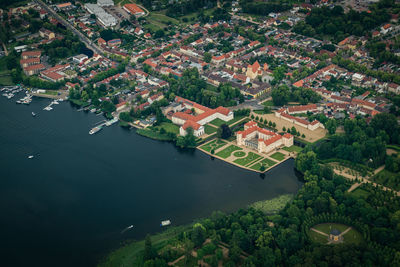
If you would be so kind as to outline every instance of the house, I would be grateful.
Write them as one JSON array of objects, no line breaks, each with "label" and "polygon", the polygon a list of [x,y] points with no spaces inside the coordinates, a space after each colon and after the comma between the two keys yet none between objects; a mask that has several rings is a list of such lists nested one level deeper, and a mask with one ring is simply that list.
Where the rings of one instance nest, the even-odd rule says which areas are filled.
[{"label": "house", "polygon": [[40,58],[28,58],[26,59],[22,59],[20,60],[20,64],[22,67],[23,68],[33,65],[40,64]]},{"label": "house", "polygon": [[395,83],[389,83],[387,87],[388,91],[396,94],[400,94],[400,85],[399,85]]},{"label": "house", "polygon": [[381,33],[384,34],[385,34],[392,30],[392,25],[390,24],[385,24],[385,25],[381,27]]},{"label": "house", "polygon": [[88,56],[83,54],[80,54],[72,57],[73,61],[74,62],[79,64],[88,59]]},{"label": "house", "polygon": [[54,39],[55,37],[55,33],[47,29],[43,28],[42,27],[39,31],[39,33],[40,37],[45,38],[49,40]]},{"label": "house", "polygon": [[23,68],[24,73],[28,76],[34,75],[39,73],[41,71],[45,69],[45,66],[42,64],[35,64],[37,65],[32,65],[25,68]]},{"label": "house", "polygon": [[142,29],[139,27],[137,27],[134,31],[134,32],[136,35],[140,35],[144,33]]},{"label": "house", "polygon": [[236,140],[238,145],[243,146],[249,147],[256,150],[260,153],[268,153],[282,146],[289,147],[293,145],[294,139],[293,135],[287,133],[283,135],[278,134],[274,132],[259,127],[255,121],[252,121],[245,123],[243,131],[238,131],[236,135]]},{"label": "house", "polygon": [[112,47],[116,47],[120,45],[122,41],[120,40],[122,39],[111,39],[113,40],[109,40],[107,43],[108,46],[114,48]]},{"label": "house", "polygon": [[22,51],[21,57],[22,59],[35,58],[40,58],[41,56],[41,51],[24,51],[23,53]]},{"label": "house", "polygon": [[308,121],[297,117],[295,117],[287,113],[286,109],[283,108],[276,111],[275,112],[275,117],[283,119],[288,121],[294,124],[299,126],[310,130],[313,131],[319,128],[325,128],[323,124],[317,120],[315,120],[311,122]]},{"label": "house", "polygon": [[97,5],[102,6],[100,7],[109,6],[114,6],[114,4],[113,0],[97,0]]},{"label": "house", "polygon": [[[248,77],[251,79],[255,79],[257,76],[261,76],[262,74],[262,70],[260,65],[257,60],[251,65],[249,64],[247,68],[246,75]],[[267,69],[268,68],[266,64],[264,65]]]},{"label": "house", "polygon": [[134,15],[137,17],[139,17],[145,15],[145,12],[139,7],[135,4],[131,3],[129,4],[125,4],[123,7],[123,9],[129,13],[129,14]]},{"label": "house", "polygon": [[[226,122],[232,120],[234,117],[233,112],[226,108],[221,106],[215,109],[211,109],[207,107],[201,105],[195,102],[176,96],[175,102],[181,104],[188,112],[183,111],[175,112],[172,116],[172,122],[177,125],[181,126],[180,129],[180,135],[185,136],[187,133],[187,128],[190,127],[194,130],[194,135],[198,137],[204,134],[204,125],[218,118]],[[190,114],[192,110],[194,111],[194,115]]]}]

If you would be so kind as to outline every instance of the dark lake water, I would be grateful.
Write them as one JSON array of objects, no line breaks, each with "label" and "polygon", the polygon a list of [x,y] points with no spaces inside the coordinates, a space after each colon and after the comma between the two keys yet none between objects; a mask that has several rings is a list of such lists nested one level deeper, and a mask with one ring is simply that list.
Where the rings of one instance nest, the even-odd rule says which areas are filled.
[{"label": "dark lake water", "polygon": [[[93,266],[110,250],[117,247],[125,239],[142,238],[145,234],[160,231],[160,220],[170,219],[174,225],[184,224],[209,215],[215,210],[231,212],[256,201],[273,198],[281,194],[295,193],[301,185],[294,173],[293,161],[289,161],[272,170],[262,179],[256,174],[217,160],[212,161],[209,156],[197,150],[192,153],[178,151],[172,144],[155,141],[139,136],[134,131],[124,130],[116,124],[92,136],[87,133],[96,122],[103,120],[102,116],[77,111],[66,102],[53,106],[54,110],[49,112],[41,110],[52,101],[37,98],[28,106],[15,104],[16,97],[10,100],[0,96],[0,208],[1,266]],[[121,230],[130,225],[134,225],[134,229],[121,235]],[[28,155],[34,155],[34,159],[27,159]],[[32,118],[31,111],[38,113]]]}]

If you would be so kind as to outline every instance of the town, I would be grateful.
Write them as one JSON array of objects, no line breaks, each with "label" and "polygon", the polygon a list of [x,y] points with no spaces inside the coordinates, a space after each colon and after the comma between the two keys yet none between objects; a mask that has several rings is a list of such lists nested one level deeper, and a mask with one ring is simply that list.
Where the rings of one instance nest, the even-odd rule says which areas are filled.
[{"label": "town", "polygon": [[[209,156],[261,175],[287,160],[296,159],[296,169],[305,174],[305,182],[315,179],[316,169],[343,177],[350,185],[348,192],[367,192],[373,186],[382,187],[387,194],[400,195],[400,126],[400,43],[399,2],[389,0],[371,1],[367,4],[357,0],[285,1],[187,1],[132,1],[128,0],[66,1],[33,0],[1,7],[0,12],[1,26],[0,33],[0,83],[7,98],[12,99],[15,95],[5,86],[19,86],[26,89],[26,99],[32,100],[32,96],[69,101],[79,109],[102,115],[107,119],[107,126],[119,121],[120,127],[135,128],[135,133],[148,138],[170,142],[181,148],[196,149]],[[343,241],[342,234],[335,232],[330,243]],[[240,247],[242,254],[235,259],[248,258],[250,250]],[[196,262],[202,266],[215,266],[203,258]],[[320,240],[319,230],[313,231],[310,219],[311,235]],[[90,130],[91,135],[103,129],[101,125]],[[315,224],[323,220],[313,218]],[[218,245],[225,251],[226,245]]]}]

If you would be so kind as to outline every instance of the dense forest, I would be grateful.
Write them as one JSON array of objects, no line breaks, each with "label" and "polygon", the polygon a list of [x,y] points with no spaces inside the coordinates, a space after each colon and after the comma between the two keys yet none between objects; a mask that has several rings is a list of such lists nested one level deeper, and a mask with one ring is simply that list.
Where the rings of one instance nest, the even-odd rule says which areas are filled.
[{"label": "dense forest", "polygon": [[295,102],[299,102],[304,105],[310,103],[316,103],[320,101],[321,97],[316,93],[310,89],[304,88],[296,88],[294,87],[290,88],[286,85],[281,85],[278,87],[273,89],[271,94],[274,105],[278,106],[282,106],[287,104],[287,103],[291,101]]},{"label": "dense forest", "polygon": [[350,161],[356,163],[362,163],[375,168],[385,164],[386,156],[386,144],[400,144],[400,128],[394,115],[386,113],[380,113],[373,117],[369,125],[364,118],[360,118],[352,120],[350,119],[345,120],[344,125],[345,135],[334,135],[330,137],[328,142],[324,142],[316,148],[317,156],[321,159],[338,158]]},{"label": "dense forest", "polygon": [[259,15],[267,15],[272,12],[281,12],[289,10],[292,8],[292,4],[290,4],[290,1],[264,1],[245,0],[241,0],[240,4],[244,13],[247,13]]},{"label": "dense forest", "polygon": [[332,8],[324,6],[320,8],[314,8],[306,18],[305,22],[300,22],[294,26],[293,30],[297,33],[313,37],[317,36],[317,37],[322,38],[326,36],[331,36],[334,41],[339,42],[349,35],[362,36],[367,34],[371,30],[385,22],[389,21],[390,17],[386,9],[377,7],[371,8],[371,13],[363,12],[359,12],[351,10],[345,14],[342,6],[336,6]]}]

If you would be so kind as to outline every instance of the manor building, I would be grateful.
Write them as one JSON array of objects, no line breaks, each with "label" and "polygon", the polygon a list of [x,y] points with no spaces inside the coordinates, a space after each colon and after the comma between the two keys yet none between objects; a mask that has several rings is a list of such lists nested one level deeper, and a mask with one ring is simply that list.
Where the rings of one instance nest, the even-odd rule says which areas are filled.
[{"label": "manor building", "polygon": [[274,150],[283,146],[288,147],[292,146],[294,141],[294,136],[286,132],[283,136],[274,132],[258,127],[257,122],[251,121],[244,125],[244,131],[239,131],[236,136],[237,144],[244,146],[249,147],[256,150],[260,153],[268,153]]}]

